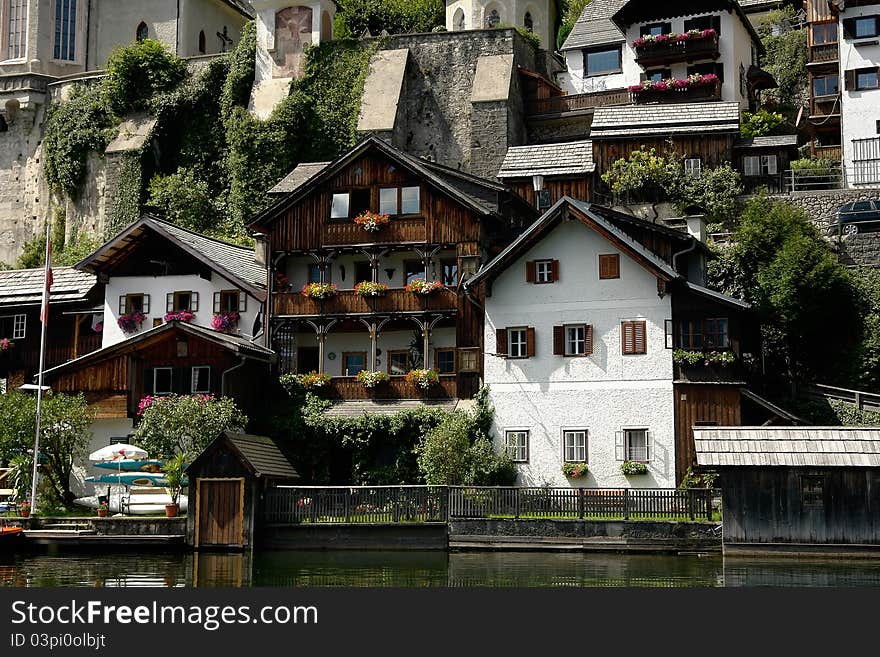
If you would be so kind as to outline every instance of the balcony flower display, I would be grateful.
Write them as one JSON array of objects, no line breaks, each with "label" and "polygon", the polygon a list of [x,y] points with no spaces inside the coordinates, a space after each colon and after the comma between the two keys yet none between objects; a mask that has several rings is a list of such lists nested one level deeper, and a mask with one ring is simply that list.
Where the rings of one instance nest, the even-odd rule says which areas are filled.
[{"label": "balcony flower display", "polygon": [[735,355],[729,351],[719,351],[715,350],[706,352],[700,351],[693,351],[682,349],[676,349],[673,353],[673,360],[676,364],[683,365],[697,366],[701,364],[707,367],[714,365],[720,365],[723,367],[734,363],[736,359]]},{"label": "balcony flower display", "polygon": [[228,312],[224,312],[214,313],[211,323],[213,329],[222,332],[229,332],[235,330],[240,319],[240,314],[236,311],[230,311]]},{"label": "balcony flower display", "polygon": [[0,353],[5,352],[12,348],[15,344],[7,338],[2,338],[0,341]]},{"label": "balcony flower display", "polygon": [[625,475],[631,476],[632,475],[643,475],[648,473],[648,469],[647,464],[636,461],[626,460],[621,465],[621,472]]},{"label": "balcony flower display", "polygon": [[567,462],[562,465],[562,471],[565,476],[569,478],[583,478],[588,472],[588,467],[586,463],[582,462]]},{"label": "balcony flower display", "polygon": [[637,85],[628,86],[629,91],[637,95],[646,92],[667,92],[682,91],[695,88],[715,86],[719,80],[718,75],[712,74],[693,74],[684,79],[671,78],[658,81],[654,81],[646,80]]},{"label": "balcony flower display", "polygon": [[436,369],[416,369],[409,371],[406,375],[406,382],[423,390],[427,390],[439,382],[439,375]]},{"label": "balcony flower display", "polygon": [[637,48],[654,45],[674,44],[692,41],[707,40],[717,38],[717,30],[710,28],[709,29],[699,30],[695,29],[682,33],[671,33],[656,35],[646,35],[635,39],[632,43],[633,47]]},{"label": "balcony flower display", "polygon": [[117,321],[119,328],[125,333],[131,333],[139,330],[140,326],[145,320],[147,316],[142,312],[137,311],[125,314],[124,314],[119,317]]},{"label": "balcony flower display", "polygon": [[365,297],[375,297],[382,296],[389,290],[388,286],[382,283],[367,281],[362,281],[356,285],[355,292],[358,296]]},{"label": "balcony flower display", "polygon": [[423,295],[428,295],[444,287],[440,280],[433,281],[429,281],[419,278],[415,278],[407,284],[405,289],[410,292]]},{"label": "balcony flower display", "polygon": [[371,211],[367,210],[354,218],[354,223],[360,226],[367,232],[376,232],[389,223],[390,219],[388,214],[375,213]]},{"label": "balcony flower display", "polygon": [[274,281],[274,287],[277,292],[285,292],[290,291],[291,286],[288,277],[283,273],[279,272],[275,274]]},{"label": "balcony flower display", "polygon": [[307,390],[312,390],[325,387],[330,384],[331,378],[329,374],[313,371],[308,373],[299,375],[297,377],[300,384]]},{"label": "balcony flower display", "polygon": [[195,314],[189,311],[185,310],[180,310],[182,311],[177,311],[166,313],[164,320],[166,323],[172,321],[179,321],[188,323],[193,321],[195,318]]},{"label": "balcony flower display", "polygon": [[379,370],[375,371],[363,370],[357,373],[357,380],[366,388],[373,388],[385,381],[390,377],[384,372]]},{"label": "balcony flower display", "polygon": [[301,292],[302,296],[312,299],[319,300],[330,298],[336,295],[337,291],[337,285],[330,283],[307,283],[302,288]]}]

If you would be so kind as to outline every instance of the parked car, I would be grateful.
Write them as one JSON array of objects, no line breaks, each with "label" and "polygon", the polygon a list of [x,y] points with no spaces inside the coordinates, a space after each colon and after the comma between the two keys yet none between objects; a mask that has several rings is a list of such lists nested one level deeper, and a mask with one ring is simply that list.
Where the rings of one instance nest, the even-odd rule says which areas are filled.
[{"label": "parked car", "polygon": [[880,224],[880,200],[865,200],[848,203],[839,207],[836,211],[839,229],[845,234],[850,235],[870,229],[876,229]]}]

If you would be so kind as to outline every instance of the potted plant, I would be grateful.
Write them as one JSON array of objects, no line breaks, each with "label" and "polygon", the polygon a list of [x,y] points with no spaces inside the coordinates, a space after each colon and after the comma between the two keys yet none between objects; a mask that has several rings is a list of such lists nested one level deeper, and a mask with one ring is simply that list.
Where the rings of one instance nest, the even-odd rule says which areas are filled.
[{"label": "potted plant", "polygon": [[179,512],[179,498],[185,482],[185,469],[187,465],[185,457],[182,453],[175,456],[166,462],[163,468],[167,482],[167,488],[171,497],[172,503],[165,506],[166,512],[166,517],[172,518],[177,516]]},{"label": "potted plant", "polygon": [[621,465],[621,471],[625,476],[643,475],[648,473],[648,466],[644,463],[636,461],[626,460]]},{"label": "potted plant", "polygon": [[140,326],[145,320],[146,316],[143,312],[135,311],[135,312],[124,314],[119,317],[117,321],[119,328],[125,333],[131,333],[139,330]]},{"label": "potted plant", "polygon": [[97,509],[97,513],[98,517],[104,518],[108,516],[109,507],[106,502],[103,502],[98,505]]},{"label": "potted plant", "polygon": [[444,287],[440,280],[428,281],[417,277],[408,283],[405,289],[410,292],[422,295],[428,295]]},{"label": "potted plant", "polygon": [[337,292],[337,286],[332,283],[306,283],[301,290],[301,295],[308,298],[316,300],[323,300],[334,296]]},{"label": "potted plant", "polygon": [[5,352],[12,348],[15,344],[7,338],[2,338],[0,341],[0,353]]},{"label": "potted plant", "polygon": [[281,272],[276,272],[274,279],[274,285],[275,291],[280,292],[285,292],[290,291],[291,285],[288,278],[285,274]]},{"label": "potted plant", "polygon": [[566,477],[575,479],[585,477],[588,472],[588,467],[586,463],[582,462],[565,462],[562,466],[562,472]]},{"label": "potted plant", "polygon": [[23,518],[28,518],[31,513],[31,506],[29,501],[25,500],[18,504],[19,516]]},{"label": "potted plant", "polygon": [[366,388],[370,389],[374,388],[381,383],[388,380],[388,374],[380,370],[373,371],[367,370],[363,370],[357,373],[357,380]]},{"label": "potted plant", "polygon": [[439,375],[436,369],[414,369],[407,373],[406,378],[406,382],[420,389],[426,390],[437,384],[439,381]]},{"label": "potted plant", "polygon": [[212,326],[215,330],[226,333],[233,331],[237,326],[240,319],[240,314],[236,311],[230,311],[226,312],[222,312],[214,313],[211,323]]},{"label": "potted plant", "polygon": [[358,296],[365,297],[375,297],[384,296],[388,289],[388,286],[382,283],[367,281],[362,281],[356,285],[355,292]]},{"label": "potted plant", "polygon": [[313,371],[308,373],[299,375],[297,377],[299,382],[305,389],[310,390],[321,388],[329,385],[331,378],[329,374]]},{"label": "potted plant", "polygon": [[183,310],[179,311],[166,313],[164,320],[166,323],[172,321],[179,321],[189,323],[195,319],[195,314],[187,310]]},{"label": "potted plant", "polygon": [[354,218],[354,223],[360,226],[367,232],[376,232],[389,223],[390,219],[388,214],[375,213],[371,211],[367,210]]}]

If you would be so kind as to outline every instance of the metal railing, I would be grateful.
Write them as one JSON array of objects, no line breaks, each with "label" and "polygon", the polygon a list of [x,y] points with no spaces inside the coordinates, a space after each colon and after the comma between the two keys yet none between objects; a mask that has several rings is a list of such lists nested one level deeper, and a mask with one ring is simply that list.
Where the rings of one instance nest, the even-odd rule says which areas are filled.
[{"label": "metal railing", "polygon": [[825,169],[807,169],[797,170],[789,169],[785,173],[788,192],[842,189],[846,185],[845,172],[843,166],[836,166]]},{"label": "metal railing", "polygon": [[286,524],[306,523],[325,524],[346,524],[365,523],[374,524],[446,522],[447,490],[442,486],[367,486],[333,487],[315,486],[311,487],[281,487],[268,490],[265,495],[263,517],[266,522]]}]

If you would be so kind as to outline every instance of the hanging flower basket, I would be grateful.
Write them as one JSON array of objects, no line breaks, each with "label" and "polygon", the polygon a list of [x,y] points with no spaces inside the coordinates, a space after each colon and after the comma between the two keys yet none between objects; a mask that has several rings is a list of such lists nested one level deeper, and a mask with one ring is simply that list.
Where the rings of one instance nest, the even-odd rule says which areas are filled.
[{"label": "hanging flower basket", "polygon": [[419,278],[417,278],[408,283],[405,289],[408,291],[416,294],[427,295],[431,294],[438,290],[443,288],[443,284],[439,280],[433,281],[429,281]]},{"label": "hanging flower basket", "polygon": [[0,341],[0,353],[5,352],[9,350],[14,346],[14,342],[13,342],[7,338],[2,338]]},{"label": "hanging flower basket", "polygon": [[380,214],[367,210],[354,218],[354,222],[368,232],[378,232],[381,228],[389,223],[390,219],[388,214]]},{"label": "hanging flower basket", "polygon": [[439,375],[437,371],[432,369],[428,370],[424,369],[414,369],[407,373],[406,378],[406,382],[420,389],[426,390],[439,383]]},{"label": "hanging flower basket", "polygon": [[383,382],[388,380],[388,374],[382,371],[376,371],[362,370],[357,375],[357,380],[366,388],[374,388]]},{"label": "hanging flower basket", "polygon": [[621,465],[621,472],[625,475],[629,476],[636,475],[643,475],[648,473],[648,466],[644,463],[633,461],[624,461]]},{"label": "hanging flower basket", "polygon": [[172,321],[179,321],[183,322],[188,323],[192,322],[195,318],[195,314],[189,311],[183,310],[184,311],[170,312],[164,316],[164,320],[166,323]]},{"label": "hanging flower basket", "polygon": [[384,296],[388,290],[388,286],[382,283],[366,281],[364,281],[357,284],[355,288],[355,292],[358,296],[365,297],[377,297]]},{"label": "hanging flower basket", "polygon": [[321,300],[333,297],[337,292],[337,286],[332,283],[308,283],[303,286],[301,292],[302,296],[316,300]]},{"label": "hanging flower basket", "polygon": [[280,292],[287,292],[291,290],[291,285],[288,278],[285,274],[279,272],[275,274],[274,281],[274,287],[275,291]]},{"label": "hanging flower basket", "polygon": [[302,374],[297,377],[302,387],[308,390],[313,390],[323,388],[329,385],[331,378],[329,374],[312,371],[306,374]]},{"label": "hanging flower basket", "polygon": [[235,330],[240,319],[240,314],[236,311],[226,312],[214,313],[211,323],[213,329],[222,332],[227,333]]},{"label": "hanging flower basket", "polygon": [[567,462],[562,464],[562,471],[565,476],[569,478],[575,478],[573,479],[581,478],[587,475],[588,471],[588,467],[586,463],[582,462]]},{"label": "hanging flower basket", "polygon": [[144,313],[138,311],[132,313],[124,314],[119,317],[117,321],[119,328],[125,333],[131,333],[139,330],[141,324],[145,321],[146,317]]}]

